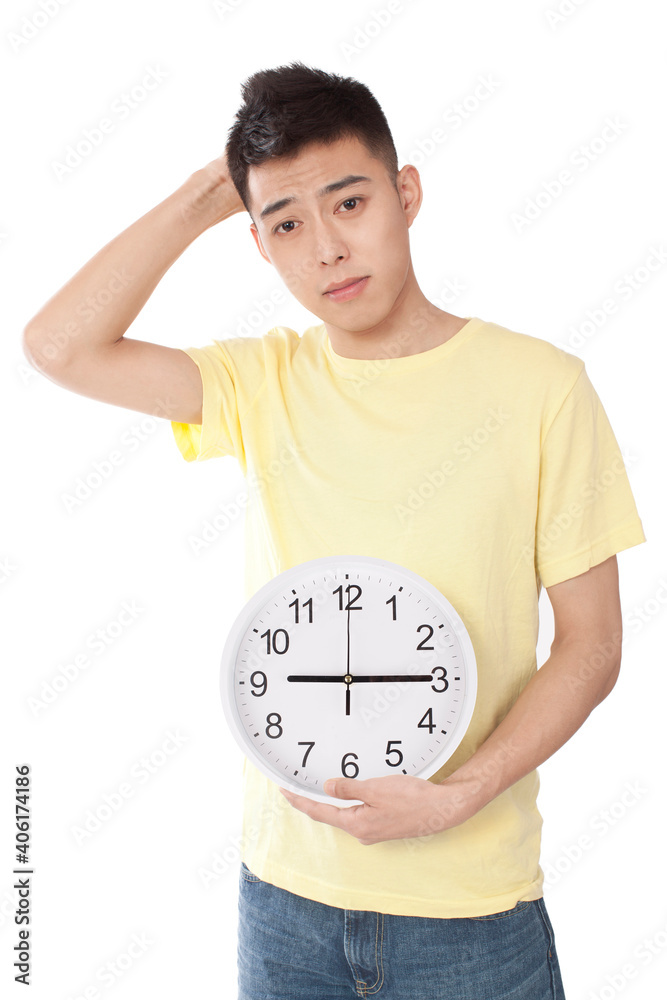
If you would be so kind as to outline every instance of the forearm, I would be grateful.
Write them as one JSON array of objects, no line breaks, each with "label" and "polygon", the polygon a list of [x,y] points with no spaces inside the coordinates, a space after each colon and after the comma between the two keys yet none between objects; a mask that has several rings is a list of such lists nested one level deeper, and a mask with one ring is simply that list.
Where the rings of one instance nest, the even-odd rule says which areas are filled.
[{"label": "forearm", "polygon": [[467,816],[472,815],[546,760],[568,741],[612,688],[617,676],[620,663],[620,634],[608,642],[588,643],[573,640],[552,646],[551,655],[528,683],[504,719],[471,757],[440,785],[447,790],[447,802],[451,800],[450,792],[456,795]]},{"label": "forearm", "polygon": [[238,210],[238,197],[230,181],[221,182],[207,167],[190,175],[185,183],[108,243],[77,272],[42,308],[27,324],[24,333],[25,353],[47,374],[66,362],[73,352],[105,348],[120,339],[136,317],[168,269],[190,244],[205,230]]}]

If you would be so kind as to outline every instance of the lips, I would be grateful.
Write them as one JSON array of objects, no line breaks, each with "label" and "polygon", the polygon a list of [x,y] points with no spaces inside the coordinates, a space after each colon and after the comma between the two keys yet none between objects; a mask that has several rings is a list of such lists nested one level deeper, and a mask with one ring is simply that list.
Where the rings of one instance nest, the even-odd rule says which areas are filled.
[{"label": "lips", "polygon": [[350,285],[356,283],[361,280],[365,276],[357,276],[345,280],[338,283],[333,283],[326,289],[324,294],[326,294],[333,291],[337,291]]},{"label": "lips", "polygon": [[333,301],[346,301],[359,295],[366,286],[369,280],[370,276],[363,276],[365,277],[353,278],[333,285],[323,293]]}]

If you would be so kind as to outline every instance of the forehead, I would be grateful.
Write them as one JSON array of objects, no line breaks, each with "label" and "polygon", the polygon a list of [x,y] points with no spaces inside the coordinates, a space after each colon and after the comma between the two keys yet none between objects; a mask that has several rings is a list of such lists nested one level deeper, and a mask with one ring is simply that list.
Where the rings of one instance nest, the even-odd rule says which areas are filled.
[{"label": "forehead", "polygon": [[364,176],[374,180],[379,179],[385,171],[384,164],[372,156],[358,137],[347,137],[331,143],[311,142],[294,155],[274,158],[258,166],[250,166],[248,172],[248,191],[253,217],[258,221],[261,212],[266,206],[284,198],[302,199],[308,197],[316,197],[317,191],[348,176]]}]

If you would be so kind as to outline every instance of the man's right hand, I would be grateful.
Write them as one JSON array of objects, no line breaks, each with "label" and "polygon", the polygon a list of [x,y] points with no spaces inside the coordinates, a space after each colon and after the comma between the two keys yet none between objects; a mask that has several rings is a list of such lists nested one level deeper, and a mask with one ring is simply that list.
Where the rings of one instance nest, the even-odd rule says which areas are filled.
[{"label": "man's right hand", "polygon": [[230,177],[226,154],[226,152],[192,174],[186,183],[191,195],[191,199],[185,210],[190,218],[195,219],[198,213],[206,223],[206,229],[235,214],[246,210]]}]

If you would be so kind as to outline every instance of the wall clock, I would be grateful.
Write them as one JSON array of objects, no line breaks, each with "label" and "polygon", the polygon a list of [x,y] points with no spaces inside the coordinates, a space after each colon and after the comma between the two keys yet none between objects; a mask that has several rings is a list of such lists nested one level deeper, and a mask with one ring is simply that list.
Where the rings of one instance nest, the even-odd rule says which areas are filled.
[{"label": "wall clock", "polygon": [[361,779],[397,773],[427,778],[441,768],[458,747],[471,720],[477,692],[476,663],[472,643],[461,618],[445,596],[427,580],[402,565],[368,556],[340,555],[305,561],[275,576],[252,596],[234,621],[223,649],[220,682],[225,717],[235,739],[250,761],[278,785],[319,801],[342,806],[357,804],[359,800],[338,800],[323,792],[325,779],[341,775]]}]

